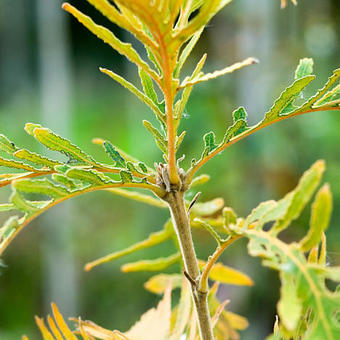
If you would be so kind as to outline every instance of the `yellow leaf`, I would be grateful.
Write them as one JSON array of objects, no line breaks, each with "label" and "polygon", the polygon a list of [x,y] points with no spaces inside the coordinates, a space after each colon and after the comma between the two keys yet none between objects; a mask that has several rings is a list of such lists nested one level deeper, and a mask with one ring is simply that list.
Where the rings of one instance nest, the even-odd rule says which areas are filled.
[{"label": "yellow leaf", "polygon": [[182,276],[178,274],[159,274],[152,277],[146,282],[144,284],[145,289],[146,289],[151,292],[157,294],[163,294],[170,283],[173,289],[181,286],[182,284]]},{"label": "yellow leaf", "polygon": [[168,340],[170,335],[170,328],[171,306],[171,286],[168,286],[166,290],[163,298],[158,305],[156,309],[155,308],[151,309],[144,314],[143,314],[141,318],[125,335],[132,340],[150,340],[150,335],[152,335],[152,339],[163,340]]},{"label": "yellow leaf", "polygon": [[[245,274],[239,271],[232,268],[226,266],[221,263],[216,263],[212,268],[209,274],[209,278],[215,281],[218,281],[222,283],[228,284],[241,285],[252,286],[254,281]],[[204,266],[205,266],[206,262],[199,260],[199,265],[202,270]]]}]

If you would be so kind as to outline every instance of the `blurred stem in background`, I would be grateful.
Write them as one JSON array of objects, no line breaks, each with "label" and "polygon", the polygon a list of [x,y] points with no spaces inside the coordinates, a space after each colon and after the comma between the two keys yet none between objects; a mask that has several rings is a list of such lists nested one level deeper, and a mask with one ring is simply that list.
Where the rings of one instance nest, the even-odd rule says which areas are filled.
[{"label": "blurred stem in background", "polygon": [[[43,125],[48,126],[64,136],[70,136],[69,122],[71,121],[71,74],[70,55],[66,20],[68,19],[60,9],[61,2],[53,0],[37,0],[37,25],[39,53],[40,106],[41,110],[41,121]],[[67,315],[77,315],[77,293],[78,287],[76,274],[77,272],[72,250],[72,230],[71,226],[72,202],[67,202],[59,209],[54,209],[40,219],[44,241],[41,248],[45,276],[44,303],[47,310],[51,301],[55,301],[61,306]]]}]

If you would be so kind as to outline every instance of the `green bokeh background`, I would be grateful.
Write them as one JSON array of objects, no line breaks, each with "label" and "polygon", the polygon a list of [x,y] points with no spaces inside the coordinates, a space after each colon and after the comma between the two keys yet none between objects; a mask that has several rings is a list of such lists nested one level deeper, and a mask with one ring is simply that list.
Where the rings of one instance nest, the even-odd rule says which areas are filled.
[{"label": "green bokeh background", "polygon": [[[55,301],[66,316],[81,316],[96,322],[107,328],[125,330],[135,322],[140,314],[155,305],[160,298],[144,290],[143,284],[153,273],[122,274],[119,268],[124,261],[118,261],[85,273],[82,268],[86,262],[127,246],[146,237],[151,232],[160,229],[168,217],[167,212],[103,192],[97,192],[80,197],[58,207],[35,220],[11,245],[3,257],[7,267],[0,270],[0,340],[19,339],[22,334],[38,339],[33,316],[49,314],[49,301]],[[208,26],[184,71],[189,73],[204,51],[208,52],[207,71],[218,69],[249,56],[259,57],[260,64],[196,87],[193,92],[181,127],[188,131],[179,154],[185,154],[184,168],[202,151],[202,135],[212,129],[220,139],[231,122],[231,112],[240,105],[246,106],[251,124],[257,122],[285,87],[291,83],[298,60],[306,56],[314,58],[317,78],[303,95],[311,95],[339,65],[340,55],[339,36],[340,8],[338,0],[300,0],[297,7],[291,6],[281,12],[278,0],[238,0],[223,10]],[[340,115],[336,111],[315,113],[280,123],[262,131],[237,144],[210,162],[201,172],[211,175],[211,181],[202,187],[202,201],[220,197],[242,217],[261,201],[280,198],[295,186],[300,175],[317,159],[325,159],[327,164],[326,181],[330,183],[334,196],[334,211],[328,235],[328,262],[333,265],[340,265],[338,220],[340,222]],[[63,44],[67,49],[70,103],[67,121],[61,116],[53,128],[57,133],[67,124],[67,137],[100,160],[107,161],[104,151],[90,142],[93,137],[102,137],[151,165],[162,160],[160,153],[141,123],[142,119],[153,119],[149,110],[129,93],[98,71],[98,66],[104,66],[137,82],[136,70],[119,55],[93,36],[67,14],[62,12],[65,32]],[[25,123],[45,121],[41,103],[44,89],[41,59],[38,12],[41,5],[40,0],[1,0],[0,6],[0,131],[21,144],[39,152],[40,146],[22,130]],[[219,292],[220,299],[231,298],[228,308],[249,318],[250,326],[240,337],[245,340],[262,339],[269,333],[273,324],[279,284],[276,273],[260,266],[260,261],[247,255],[245,242],[241,241],[230,248],[222,257],[224,263],[242,270],[255,280],[255,287],[222,286]],[[55,281],[68,284],[75,304],[70,307],[64,300],[68,298],[68,289],[63,296],[51,294],[48,266],[55,265]],[[101,23],[110,27],[124,40],[133,40],[98,14],[83,0],[73,0],[72,3]],[[173,249],[171,242],[130,256],[127,261],[169,255]],[[202,232],[194,232],[198,255],[203,259],[214,250],[214,242]],[[308,227],[309,213],[307,208],[301,218],[294,223],[286,237],[291,240],[301,237]],[[71,254],[67,268],[72,268],[71,281],[59,254]],[[8,187],[0,190],[0,203],[6,202],[9,194]],[[51,3],[60,11],[60,2],[56,0],[43,0]],[[59,219],[64,225],[61,237],[58,232]],[[3,213],[0,223],[7,218]]]}]

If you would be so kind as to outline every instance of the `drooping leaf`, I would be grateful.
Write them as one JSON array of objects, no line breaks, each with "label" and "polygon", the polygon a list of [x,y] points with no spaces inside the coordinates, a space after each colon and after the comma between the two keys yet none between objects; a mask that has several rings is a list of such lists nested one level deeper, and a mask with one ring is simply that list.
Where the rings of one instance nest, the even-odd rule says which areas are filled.
[{"label": "drooping leaf", "polygon": [[278,233],[284,229],[294,220],[301,214],[301,212],[308,202],[315,191],[321,180],[323,173],[325,169],[325,162],[320,160],[313,164],[313,166],[307,171],[304,174],[301,178],[298,185],[294,191],[293,191],[290,203],[283,217],[278,220],[273,227],[271,231],[275,233]]},{"label": "drooping leaf", "polygon": [[151,292],[157,294],[163,294],[168,286],[170,285],[174,289],[182,286],[183,278],[181,275],[177,274],[159,274],[152,277],[146,282],[144,284],[145,289],[146,289]]},{"label": "drooping leaf", "polygon": [[[221,263],[218,263],[214,264],[209,274],[209,278],[212,280],[227,284],[241,285],[252,286],[253,284],[253,280],[243,273],[230,267],[226,266]],[[205,262],[200,260],[199,263],[200,268],[203,269],[206,264]]]},{"label": "drooping leaf", "polygon": [[91,270],[92,268],[101,264],[109,262],[138,251],[147,248],[154,246],[163,242],[171,237],[173,233],[173,229],[170,223],[167,223],[164,228],[164,229],[158,232],[151,233],[148,238],[142,241],[136,243],[127,248],[110,254],[95,261],[86,264],[85,269],[87,271]]},{"label": "drooping leaf", "polygon": [[180,261],[181,257],[182,256],[178,253],[177,253],[170,256],[161,258],[158,258],[154,260],[141,260],[133,263],[129,263],[125,264],[121,267],[121,270],[126,273],[130,272],[145,271],[161,271],[176,263]]},{"label": "drooping leaf", "polygon": [[332,208],[332,197],[330,189],[328,184],[325,184],[319,191],[316,196],[315,200],[312,207],[310,226],[308,233],[300,242],[301,250],[306,251],[318,245],[321,239],[323,233],[328,226],[330,219]]}]

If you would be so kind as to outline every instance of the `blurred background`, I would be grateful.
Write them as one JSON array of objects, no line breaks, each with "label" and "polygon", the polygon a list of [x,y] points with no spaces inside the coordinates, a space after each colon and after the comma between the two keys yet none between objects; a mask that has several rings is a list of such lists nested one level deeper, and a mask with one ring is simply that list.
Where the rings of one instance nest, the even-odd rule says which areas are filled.
[{"label": "blurred background", "polygon": [[[101,137],[151,164],[162,156],[141,123],[142,119],[152,119],[152,113],[123,88],[98,71],[98,66],[109,68],[133,81],[137,80],[136,69],[117,53],[96,38],[61,9],[61,0],[0,0],[0,131],[20,145],[42,152],[41,147],[22,130],[26,122],[40,123],[67,137],[100,160],[107,158],[101,148],[90,143],[92,138]],[[50,301],[56,302],[65,316],[82,316],[110,329],[126,330],[137,320],[139,315],[156,304],[160,298],[144,290],[143,284],[153,273],[122,274],[119,266],[126,261],[170,255],[173,249],[170,243],[130,256],[126,259],[101,266],[88,273],[83,272],[83,265],[89,261],[125,247],[160,229],[168,217],[167,212],[103,192],[98,192],[79,197],[61,205],[35,220],[11,245],[3,258],[7,266],[0,271],[0,340],[19,339],[22,334],[39,339],[33,316],[50,314]],[[311,95],[339,65],[340,57],[339,33],[340,9],[339,0],[301,0],[296,8],[290,3],[287,9],[281,11],[279,0],[238,0],[227,7],[209,24],[185,69],[188,75],[204,51],[209,52],[205,71],[213,71],[250,56],[258,57],[260,64],[196,87],[189,102],[182,128],[189,130],[180,153],[186,154],[185,166],[202,151],[202,135],[212,129],[220,139],[232,121],[231,112],[242,104],[248,111],[250,123],[259,121],[285,87],[291,84],[298,61],[303,57],[312,57],[317,78],[305,92],[305,96]],[[317,159],[325,159],[327,163],[325,178],[331,185],[334,196],[334,211],[328,235],[329,264],[340,265],[339,239],[340,232],[336,221],[340,221],[340,115],[336,112],[320,112],[286,121],[264,130],[237,144],[209,163],[201,172],[210,174],[213,179],[202,187],[202,201],[220,197],[242,217],[261,201],[280,198],[295,186],[300,175]],[[270,333],[274,321],[275,307],[279,294],[277,273],[260,267],[260,261],[247,255],[244,242],[238,242],[223,255],[223,262],[245,272],[255,280],[255,286],[250,288],[222,286],[219,293],[222,298],[231,298],[228,308],[249,318],[250,326],[240,337],[245,340],[262,339]],[[124,41],[133,41],[132,37],[107,21],[84,0],[71,0],[72,4],[110,28]],[[198,255],[204,259],[214,248],[214,242],[203,233],[194,232]],[[301,218],[290,228],[289,239],[299,238],[306,230],[309,219],[309,207]],[[1,188],[0,203],[8,202],[9,188]],[[4,213],[0,218],[1,224],[6,218]]]}]

